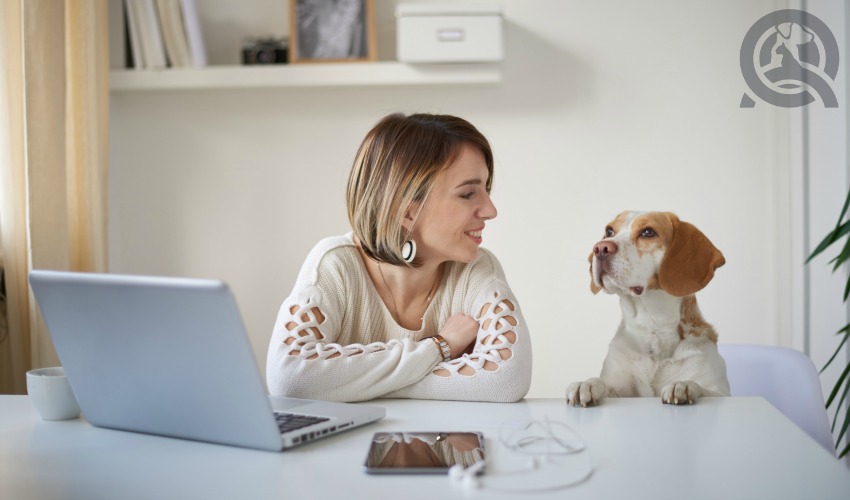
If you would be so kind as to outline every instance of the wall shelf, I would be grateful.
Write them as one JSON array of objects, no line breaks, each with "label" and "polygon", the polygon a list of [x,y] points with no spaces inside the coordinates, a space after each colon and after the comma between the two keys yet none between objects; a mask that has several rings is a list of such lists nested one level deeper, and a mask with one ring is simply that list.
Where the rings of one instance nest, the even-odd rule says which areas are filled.
[{"label": "wall shelf", "polygon": [[331,63],[263,66],[210,66],[203,68],[169,69],[163,70],[112,70],[109,75],[111,92],[188,89],[220,89],[298,87],[346,87],[371,86],[492,84],[501,82],[501,72],[498,64],[492,63],[458,64],[421,64],[417,65],[394,62],[376,62],[372,63]]}]

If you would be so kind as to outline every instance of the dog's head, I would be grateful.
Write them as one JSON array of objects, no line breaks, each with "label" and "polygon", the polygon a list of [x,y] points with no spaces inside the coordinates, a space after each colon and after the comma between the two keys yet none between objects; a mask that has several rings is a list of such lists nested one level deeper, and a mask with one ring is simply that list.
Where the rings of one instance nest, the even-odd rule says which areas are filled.
[{"label": "dog's head", "polygon": [[641,295],[645,290],[660,289],[672,295],[681,297],[693,294],[705,287],[713,278],[715,270],[726,262],[723,255],[702,232],[692,225],[682,221],[674,214],[667,212],[623,212],[606,226],[604,238],[595,244],[589,258],[592,290],[594,294],[604,289],[607,293]]}]

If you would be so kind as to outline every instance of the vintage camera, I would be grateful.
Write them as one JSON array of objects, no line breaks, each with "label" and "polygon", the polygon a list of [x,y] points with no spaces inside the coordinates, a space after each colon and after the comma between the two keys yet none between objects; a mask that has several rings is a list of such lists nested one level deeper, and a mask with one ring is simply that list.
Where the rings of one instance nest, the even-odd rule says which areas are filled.
[{"label": "vintage camera", "polygon": [[242,63],[246,65],[273,64],[284,64],[288,62],[288,38],[269,38],[255,38],[247,39],[243,42],[242,53]]}]

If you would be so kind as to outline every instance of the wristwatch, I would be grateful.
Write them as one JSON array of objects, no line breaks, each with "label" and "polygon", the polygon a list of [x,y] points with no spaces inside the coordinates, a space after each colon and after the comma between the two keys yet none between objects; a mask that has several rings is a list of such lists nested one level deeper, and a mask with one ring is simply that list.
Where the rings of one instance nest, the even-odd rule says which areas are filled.
[{"label": "wristwatch", "polygon": [[446,340],[440,335],[436,335],[433,337],[431,337],[439,349],[445,363],[451,360],[451,350]]}]

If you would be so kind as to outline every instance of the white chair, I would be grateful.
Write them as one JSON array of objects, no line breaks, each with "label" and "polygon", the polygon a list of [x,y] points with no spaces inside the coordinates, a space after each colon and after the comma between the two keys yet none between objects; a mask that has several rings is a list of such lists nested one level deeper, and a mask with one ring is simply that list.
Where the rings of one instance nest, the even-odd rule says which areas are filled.
[{"label": "white chair", "polygon": [[805,355],[793,349],[772,346],[724,344],[720,343],[717,348],[727,364],[727,376],[730,384],[732,396],[759,396],[763,397],[834,456],[835,451],[817,370],[811,360]]}]

